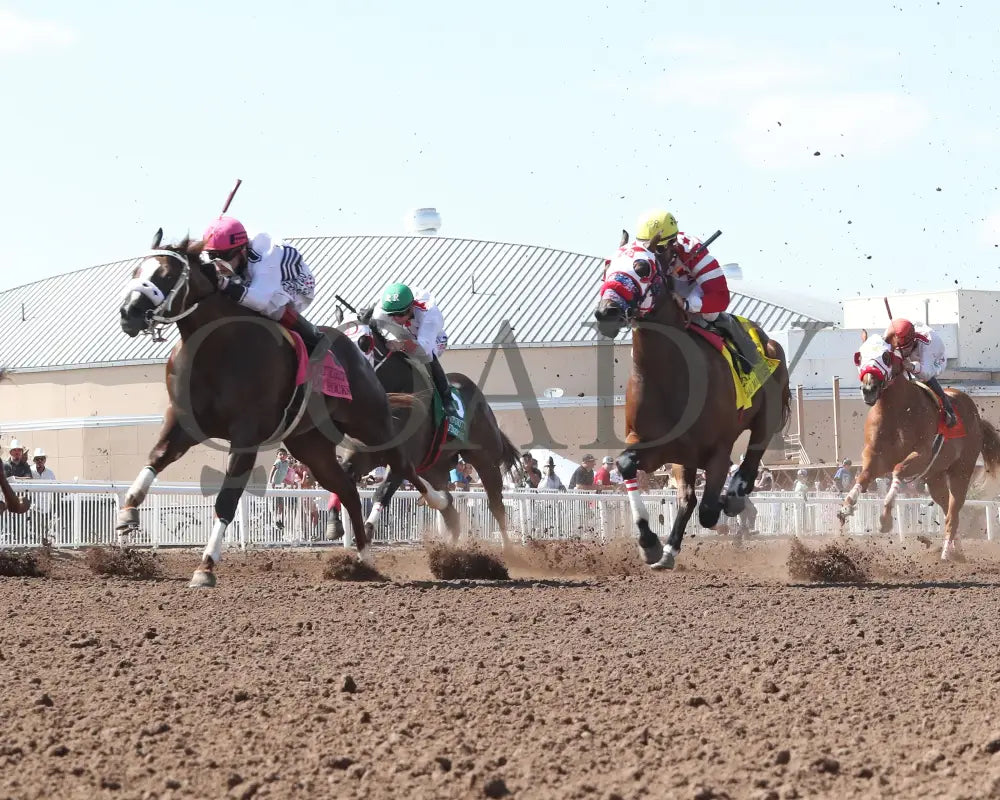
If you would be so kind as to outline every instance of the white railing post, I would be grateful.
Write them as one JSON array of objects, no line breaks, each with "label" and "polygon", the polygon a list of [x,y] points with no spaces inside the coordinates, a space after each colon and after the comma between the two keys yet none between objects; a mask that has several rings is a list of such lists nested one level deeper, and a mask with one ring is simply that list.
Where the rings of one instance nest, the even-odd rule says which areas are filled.
[{"label": "white railing post", "polygon": [[994,528],[997,520],[995,519],[998,509],[998,504],[989,501],[986,505],[986,535],[988,541],[993,541],[994,537]]},{"label": "white railing post", "polygon": [[74,546],[79,547],[83,542],[82,532],[83,520],[82,509],[83,503],[81,494],[77,493],[72,496],[71,504],[72,512],[72,535]]}]

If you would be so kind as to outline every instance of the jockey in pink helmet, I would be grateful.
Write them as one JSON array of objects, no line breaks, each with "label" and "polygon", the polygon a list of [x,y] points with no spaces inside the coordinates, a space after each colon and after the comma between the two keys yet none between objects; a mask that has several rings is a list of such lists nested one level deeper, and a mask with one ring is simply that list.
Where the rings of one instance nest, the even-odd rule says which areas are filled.
[{"label": "jockey in pink helmet", "polygon": [[203,236],[203,252],[216,263],[219,291],[239,304],[280,323],[301,336],[310,352],[321,342],[322,334],[299,314],[312,302],[315,291],[315,282],[311,271],[296,248],[273,238],[267,233],[259,233],[251,238],[242,223],[233,217],[221,216],[209,225]]}]

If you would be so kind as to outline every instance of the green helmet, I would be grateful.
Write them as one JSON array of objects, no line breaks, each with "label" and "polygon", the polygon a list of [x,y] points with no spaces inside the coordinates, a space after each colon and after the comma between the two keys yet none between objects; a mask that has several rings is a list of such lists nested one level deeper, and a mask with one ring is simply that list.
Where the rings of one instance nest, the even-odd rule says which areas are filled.
[{"label": "green helmet", "polygon": [[402,283],[395,283],[388,286],[383,292],[381,302],[381,307],[383,311],[392,314],[396,314],[401,313],[409,309],[415,299],[410,288]]}]

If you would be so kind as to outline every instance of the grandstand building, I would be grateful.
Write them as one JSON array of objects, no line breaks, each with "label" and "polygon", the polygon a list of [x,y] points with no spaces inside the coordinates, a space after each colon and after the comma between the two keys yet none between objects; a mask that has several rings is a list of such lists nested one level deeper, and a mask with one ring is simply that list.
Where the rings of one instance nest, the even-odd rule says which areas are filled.
[{"label": "grandstand building", "polygon": [[[336,293],[355,306],[374,304],[384,284],[399,280],[432,291],[444,311],[450,345],[442,360],[448,371],[465,373],[481,384],[503,427],[519,448],[546,447],[575,460],[584,452],[618,452],[623,431],[624,389],[630,362],[629,334],[624,333],[613,343],[601,338],[590,321],[605,263],[603,258],[527,245],[417,235],[411,236],[344,236],[290,239],[313,269],[320,291],[306,315],[317,324],[332,324],[337,319]],[[0,386],[0,442],[6,447],[12,437],[47,451],[50,465],[61,480],[132,480],[153,446],[166,402],[164,363],[178,338],[175,328],[166,329],[166,342],[127,338],[118,327],[118,307],[124,286],[139,257],[43,280],[0,293],[0,365],[12,370],[11,379]],[[861,327],[884,325],[874,300],[856,299],[844,305],[734,282],[732,311],[755,319],[784,346],[794,366],[792,381],[802,387],[786,439],[773,443],[767,461],[832,461],[835,455],[860,456],[864,413],[852,360]],[[996,355],[996,310],[1000,293],[960,291],[891,299],[898,310],[943,325],[954,369],[947,377],[963,379],[984,400],[995,403],[1000,360]],[[166,480],[196,480],[205,464],[224,469],[226,448],[220,444],[196,448],[163,475]],[[834,437],[832,376],[842,376],[838,435]],[[991,404],[986,414],[997,419]]]}]

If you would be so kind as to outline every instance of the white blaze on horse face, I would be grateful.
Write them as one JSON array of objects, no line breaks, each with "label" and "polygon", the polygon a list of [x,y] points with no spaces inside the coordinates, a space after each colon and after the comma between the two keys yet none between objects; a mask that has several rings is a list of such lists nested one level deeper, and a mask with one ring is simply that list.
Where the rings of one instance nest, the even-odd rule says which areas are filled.
[{"label": "white blaze on horse face", "polygon": [[871,375],[873,379],[886,380],[889,374],[888,370],[883,359],[883,354],[890,351],[891,347],[880,335],[872,334],[860,346],[856,356],[859,378],[863,381],[867,375]]},{"label": "white blaze on horse face", "polygon": [[[633,243],[620,248],[616,254],[609,262],[605,271],[605,282],[612,280],[615,275],[624,275],[638,286],[640,296],[633,300],[641,303],[649,297],[649,288],[656,278],[658,273],[656,258],[653,253],[640,245]],[[649,266],[648,273],[641,277],[637,269],[637,263],[648,262]],[[604,291],[603,296],[610,294],[613,290],[609,288]]]}]

